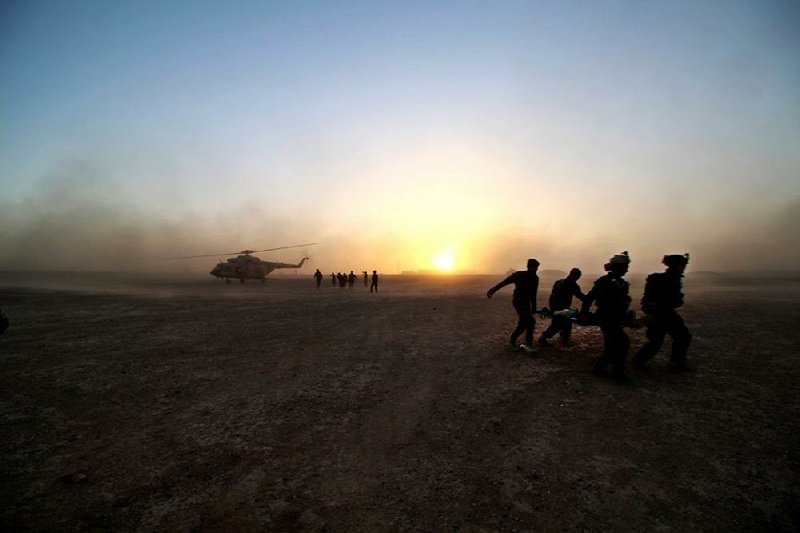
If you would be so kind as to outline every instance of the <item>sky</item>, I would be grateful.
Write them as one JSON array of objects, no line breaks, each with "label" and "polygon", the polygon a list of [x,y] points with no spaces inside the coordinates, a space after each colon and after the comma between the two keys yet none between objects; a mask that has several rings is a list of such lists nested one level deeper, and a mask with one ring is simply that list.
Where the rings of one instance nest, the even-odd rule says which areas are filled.
[{"label": "sky", "polygon": [[610,256],[628,249],[634,273],[658,270],[664,253],[691,253],[690,270],[800,270],[800,4],[795,1],[386,1],[138,1],[6,0],[0,4],[0,270],[204,270],[214,259],[175,261],[166,257],[231,252],[317,242],[316,246],[267,254],[265,258],[294,262],[309,254],[311,271],[414,270],[505,272],[536,256],[544,269],[599,271]]}]

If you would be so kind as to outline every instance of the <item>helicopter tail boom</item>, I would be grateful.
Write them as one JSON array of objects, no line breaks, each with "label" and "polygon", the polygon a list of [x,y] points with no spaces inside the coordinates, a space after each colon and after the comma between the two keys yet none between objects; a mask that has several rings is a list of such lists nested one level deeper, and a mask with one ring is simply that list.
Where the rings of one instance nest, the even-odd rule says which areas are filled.
[{"label": "helicopter tail boom", "polygon": [[273,269],[286,268],[301,268],[305,262],[310,258],[305,257],[297,264],[282,263],[278,263],[268,262],[269,266]]}]

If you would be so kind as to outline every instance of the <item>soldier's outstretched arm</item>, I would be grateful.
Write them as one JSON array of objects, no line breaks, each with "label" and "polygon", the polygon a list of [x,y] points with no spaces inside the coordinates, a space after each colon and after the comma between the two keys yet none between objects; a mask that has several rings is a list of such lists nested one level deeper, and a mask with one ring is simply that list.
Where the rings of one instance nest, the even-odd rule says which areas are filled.
[{"label": "soldier's outstretched arm", "polygon": [[492,298],[493,294],[502,288],[512,283],[513,283],[513,274],[504,280],[492,287],[487,291],[487,298]]}]

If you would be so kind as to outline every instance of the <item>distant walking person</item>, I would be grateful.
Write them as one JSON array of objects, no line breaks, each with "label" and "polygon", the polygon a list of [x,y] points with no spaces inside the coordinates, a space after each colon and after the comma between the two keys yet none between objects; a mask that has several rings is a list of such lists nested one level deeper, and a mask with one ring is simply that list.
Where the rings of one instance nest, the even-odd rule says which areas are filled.
[{"label": "distant walking person", "polygon": [[335,274],[333,273],[330,274],[331,282],[331,286],[335,287],[337,279]]},{"label": "distant walking person", "polygon": [[[539,282],[537,271],[540,264],[538,260],[532,258],[527,260],[527,270],[514,272],[505,279],[487,291],[487,296],[490,300],[496,291],[513,283],[515,287],[512,297],[512,304],[518,315],[518,323],[510,337],[509,342],[513,349],[521,348],[531,354],[534,350],[533,343],[533,335],[535,324],[534,313],[536,309],[536,301]],[[526,343],[517,346],[517,339],[524,331]]]},{"label": "distant walking person", "polygon": [[685,360],[691,340],[691,335],[682,318],[675,310],[684,304],[684,296],[682,292],[682,278],[689,260],[689,253],[682,255],[675,254],[664,256],[662,261],[667,267],[665,272],[652,274],[647,277],[642,300],[642,309],[646,314],[646,341],[632,361],[635,367],[643,369],[646,363],[654,357],[661,347],[666,335],[672,337],[671,359],[669,364],[672,369],[678,371],[688,371]]},{"label": "distant walking person", "polygon": [[370,289],[370,293],[374,292],[378,292],[378,281],[379,277],[377,272],[378,271],[374,270],[372,272]]},{"label": "distant walking person", "polygon": [[[624,367],[629,348],[629,337],[623,329],[628,317],[628,312],[631,299],[629,295],[629,283],[622,277],[628,272],[630,261],[627,250],[621,254],[614,255],[603,267],[608,273],[596,280],[592,289],[585,297],[581,310],[581,315],[586,315],[589,311],[593,302],[597,304],[597,319],[603,334],[604,348],[601,356],[596,362],[591,373],[603,377],[612,377],[621,381],[627,381],[624,371]],[[609,376],[607,370],[608,365],[612,365],[613,375]]]},{"label": "distant walking person", "polygon": [[347,277],[348,283],[349,288],[352,289],[357,278],[352,269]]},{"label": "distant walking person", "polygon": [[313,276],[316,282],[316,288],[319,289],[323,278],[323,275],[319,269],[316,269],[316,271]]},{"label": "distant walking person", "polygon": [[364,287],[367,287],[369,282],[368,272],[366,271],[362,271],[363,275],[363,281]]},{"label": "distant walking person", "polygon": [[[577,283],[582,274],[581,270],[577,268],[572,268],[567,277],[555,282],[552,289],[548,304],[551,311],[555,312],[571,308],[573,297],[578,298],[582,303],[586,297],[581,291]],[[557,315],[553,315],[551,324],[541,335],[538,339],[539,344],[545,346],[550,345],[549,339],[559,333],[562,346],[569,346],[572,327],[572,321],[569,316]]]}]

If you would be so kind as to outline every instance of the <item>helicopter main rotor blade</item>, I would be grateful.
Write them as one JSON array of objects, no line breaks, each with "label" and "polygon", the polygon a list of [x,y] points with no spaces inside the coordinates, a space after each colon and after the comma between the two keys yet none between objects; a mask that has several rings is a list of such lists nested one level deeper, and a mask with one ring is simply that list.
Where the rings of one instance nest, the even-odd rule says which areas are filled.
[{"label": "helicopter main rotor blade", "polygon": [[189,256],[169,257],[164,259],[170,260],[177,259],[199,258],[210,257],[216,257],[232,255],[237,255],[242,252],[236,252],[234,253],[227,253],[211,254],[195,255]]},{"label": "helicopter main rotor blade", "polygon": [[280,247],[260,250],[243,250],[238,252],[228,253],[209,254],[185,256],[173,257],[164,258],[168,260],[212,257],[228,256],[237,255],[245,255],[249,254],[295,248],[314,245],[318,243],[307,243],[298,245]]},{"label": "helicopter main rotor blade", "polygon": [[305,243],[307,244],[302,244],[298,245],[288,246],[273,248],[254,251],[251,251],[251,253],[258,253],[286,249],[297,248],[307,246],[315,245],[318,243]]}]

